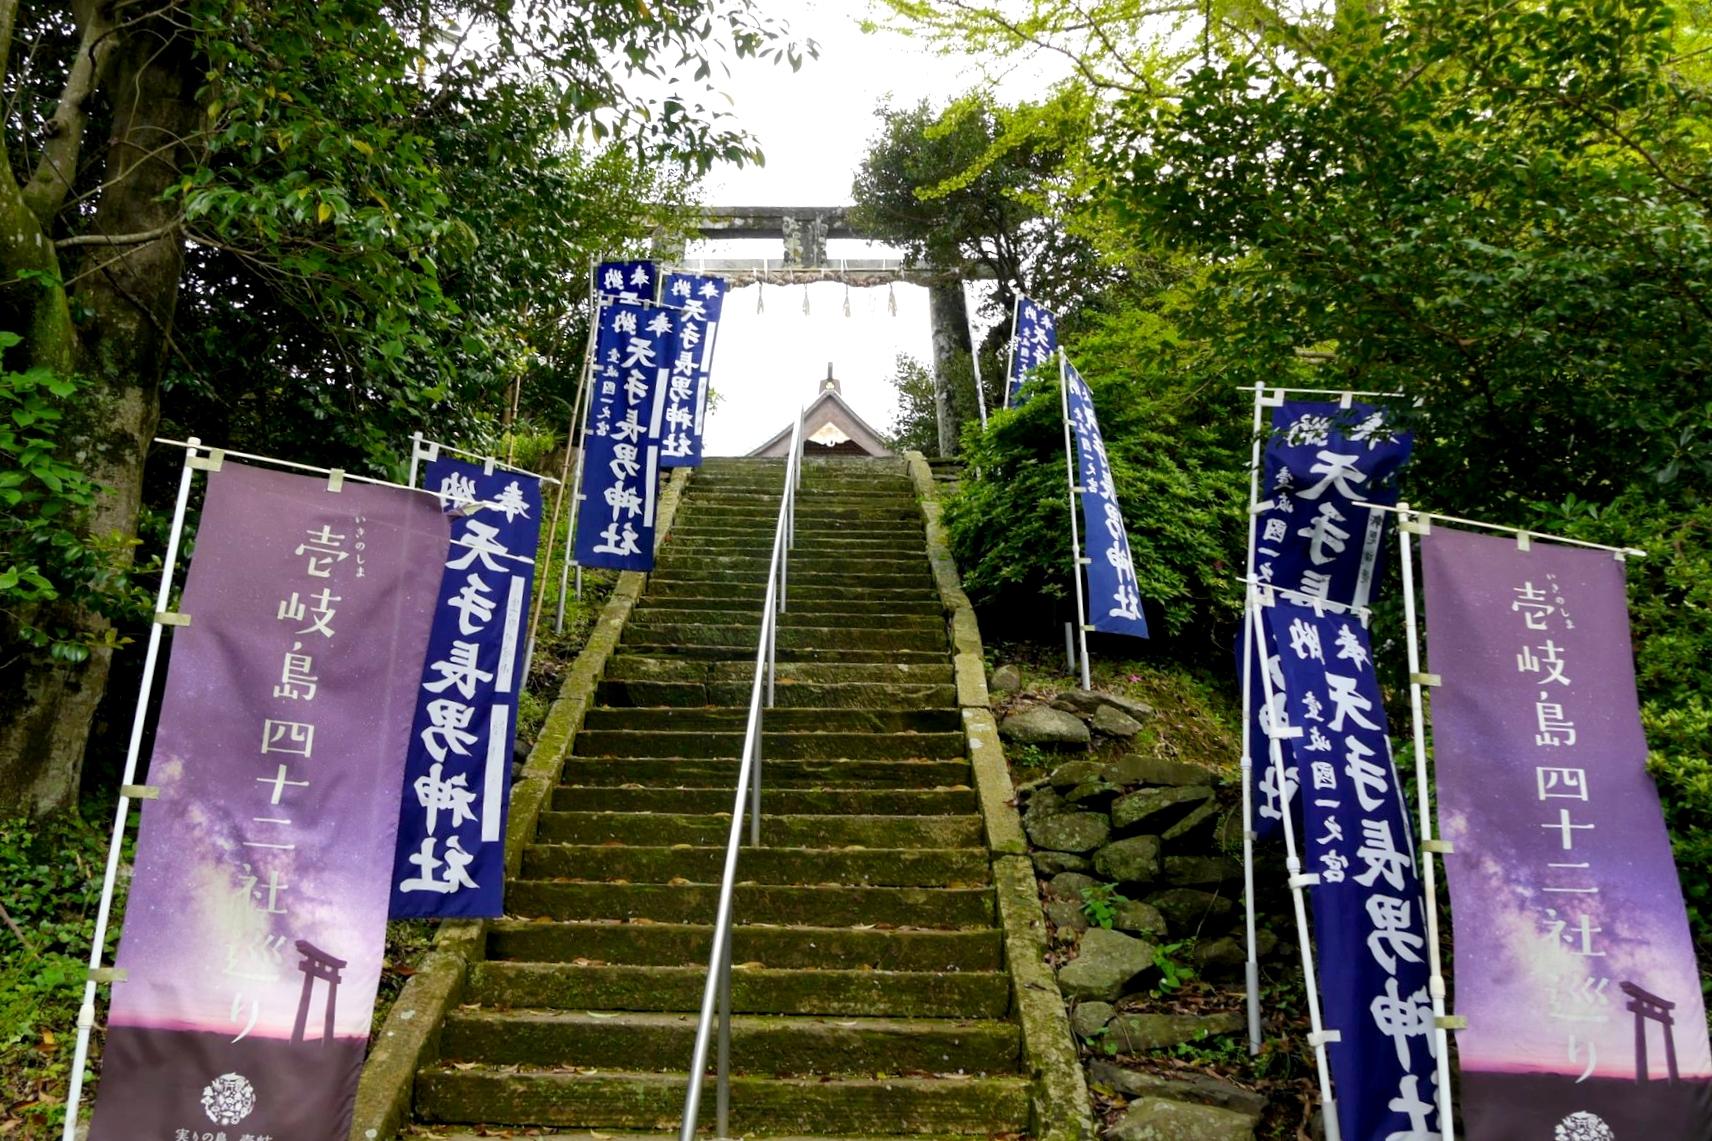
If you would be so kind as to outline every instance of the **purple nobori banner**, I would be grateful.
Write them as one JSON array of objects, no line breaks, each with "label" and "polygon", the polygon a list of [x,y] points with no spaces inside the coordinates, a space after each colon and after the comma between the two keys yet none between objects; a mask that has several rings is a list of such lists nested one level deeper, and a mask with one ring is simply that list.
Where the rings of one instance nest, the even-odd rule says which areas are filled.
[{"label": "purple nobori banner", "polygon": [[1647,754],[1635,690],[1622,564],[1607,552],[1536,541],[1522,551],[1515,540],[1437,527],[1421,538],[1430,662],[1442,682],[1431,694],[1440,831],[1455,848],[1445,859],[1455,928],[1456,1007],[1469,1026],[1458,1034],[1465,1136],[1471,1141],[1519,1138],[1703,1138],[1712,1136],[1712,1062],[1699,977],[1682,895],[1654,783],[1645,770]]},{"label": "purple nobori banner", "polygon": [[159,798],[143,803],[134,874],[117,964],[128,976],[114,985],[92,1141],[172,1141],[187,1136],[271,1137],[274,1141],[344,1141],[349,1125],[381,967],[397,798],[419,665],[425,649],[448,526],[428,495],[352,482],[332,493],[327,480],[242,466],[229,459],[211,474],[181,605],[191,622],[175,635],[148,777]]},{"label": "purple nobori banner", "polygon": [[601,302],[654,303],[659,271],[654,262],[646,260],[600,262],[596,271],[597,292]]},{"label": "purple nobori banner", "polygon": [[[1409,433],[1388,431],[1385,413],[1371,405],[1289,401],[1275,409],[1263,456],[1260,508],[1255,524],[1254,574],[1258,581],[1346,606],[1367,607],[1383,579],[1379,558],[1388,512],[1355,506],[1358,501],[1392,504],[1397,500],[1396,475],[1412,453]],[[1279,836],[1277,777],[1270,767],[1258,764],[1254,772],[1257,811],[1254,826],[1259,838],[1269,840]],[[1262,651],[1257,647],[1251,694],[1253,740],[1265,741],[1258,676]],[[1286,785],[1293,786],[1296,779],[1292,740],[1281,743],[1286,754]],[[1242,637],[1239,632],[1237,653],[1240,678]],[[1263,653],[1276,656],[1278,647],[1270,646]]]},{"label": "purple nobori banner", "polygon": [[615,303],[601,308],[593,376],[594,390],[585,432],[575,551],[576,562],[583,566],[645,571],[652,568],[663,413],[677,350],[679,317],[671,311],[644,304]]},{"label": "purple nobori banner", "polygon": [[539,542],[541,497],[539,478],[500,469],[489,475],[483,466],[443,457],[427,465],[424,487],[438,492],[442,509],[452,517],[451,547],[445,559],[427,655],[422,670],[405,769],[389,913],[394,918],[443,917],[494,917],[503,914],[504,842],[518,699],[521,693],[535,553]]},{"label": "purple nobori banner", "polygon": [[661,449],[661,467],[697,467],[701,465],[706,411],[713,357],[727,284],[719,277],[674,273],[665,278],[663,305],[680,311],[679,345],[668,392]]},{"label": "purple nobori banner", "polygon": [[1049,310],[1025,297],[1018,298],[1008,370],[1005,407],[1017,407],[1021,387],[1034,369],[1050,363],[1057,354],[1058,346],[1055,315]]},{"label": "purple nobori banner", "polygon": [[1289,712],[1302,734],[1291,741],[1306,784],[1298,790],[1302,870],[1320,877],[1311,890],[1323,1025],[1341,1036],[1327,1046],[1342,1136],[1350,1141],[1405,1141],[1437,1137],[1436,1035],[1425,946],[1424,901],[1408,814],[1391,757],[1387,728],[1365,625],[1357,616],[1276,596],[1265,612],[1272,642],[1279,647]]},{"label": "purple nobori banner", "polygon": [[1129,542],[1089,388],[1074,367],[1064,360],[1067,412],[1076,443],[1085,552],[1088,563],[1086,575],[1088,622],[1097,631],[1146,638],[1149,632],[1142,611]]}]

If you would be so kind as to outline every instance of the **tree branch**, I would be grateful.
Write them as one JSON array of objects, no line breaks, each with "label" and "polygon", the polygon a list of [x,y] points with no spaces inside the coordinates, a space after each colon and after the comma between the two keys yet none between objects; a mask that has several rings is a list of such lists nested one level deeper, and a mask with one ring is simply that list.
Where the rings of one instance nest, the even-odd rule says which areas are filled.
[{"label": "tree branch", "polygon": [[72,6],[82,34],[80,44],[55,111],[45,128],[41,157],[27,186],[23,188],[24,202],[46,231],[51,229],[53,217],[62,206],[73,185],[88,115],[87,104],[103,80],[116,37],[104,0],[79,0]]},{"label": "tree branch", "polygon": [[153,241],[170,234],[182,224],[182,218],[175,218],[168,222],[150,230],[127,234],[111,235],[96,233],[77,235],[54,241],[56,248],[66,248],[97,245],[107,246],[132,245]]}]

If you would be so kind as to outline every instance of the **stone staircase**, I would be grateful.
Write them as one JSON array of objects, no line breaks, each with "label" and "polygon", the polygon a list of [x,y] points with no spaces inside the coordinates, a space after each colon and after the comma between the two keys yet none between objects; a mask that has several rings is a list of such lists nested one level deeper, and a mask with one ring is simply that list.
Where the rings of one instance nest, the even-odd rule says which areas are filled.
[{"label": "stone staircase", "polygon": [[[811,461],[799,501],[787,609],[778,638],[777,706],[765,718],[762,848],[744,848],[735,899],[732,1133],[781,1136],[978,1135],[1025,1132],[1031,1109],[983,826],[966,751],[941,603],[927,561],[920,511],[902,461]],[[784,471],[782,461],[710,460],[695,474],[647,591],[635,609],[508,898],[511,916],[490,926],[485,955],[443,1029],[439,1062],[417,1076],[417,1128],[460,1140],[534,1126],[571,1135],[677,1131],[752,679],[761,600]],[[709,1080],[701,1122],[711,1132],[714,1100]]]}]

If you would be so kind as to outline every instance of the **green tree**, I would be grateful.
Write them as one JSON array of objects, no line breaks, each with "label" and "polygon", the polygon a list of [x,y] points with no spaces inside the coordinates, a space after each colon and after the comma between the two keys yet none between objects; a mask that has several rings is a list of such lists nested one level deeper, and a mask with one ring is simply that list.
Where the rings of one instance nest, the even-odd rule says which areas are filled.
[{"label": "green tree", "polygon": [[[448,378],[458,362],[488,355],[499,324],[453,336],[477,283],[448,277],[508,225],[498,216],[486,236],[457,213],[456,200],[485,194],[477,162],[449,167],[462,121],[500,169],[509,161],[508,130],[527,132],[537,160],[582,139],[620,141],[639,166],[667,162],[690,172],[756,157],[755,145],[711,105],[711,74],[730,55],[765,55],[796,65],[804,52],[750,0],[716,5],[707,0],[591,0],[572,8],[536,0],[246,2],[242,0],[78,0],[66,6],[0,0],[0,74],[6,94],[0,177],[0,327],[20,336],[3,361],[17,375],[41,370],[77,385],[56,429],[57,453],[101,486],[74,529],[116,551],[126,550],[141,507],[143,455],[156,426],[167,369],[217,402],[219,370],[201,368],[177,325],[182,299],[231,321],[187,326],[207,350],[222,328],[273,311],[295,315],[272,357],[278,387],[316,389],[314,396],[270,394],[276,406],[320,409],[322,424],[348,424],[379,408],[401,424],[429,408],[456,408]],[[56,615],[0,614],[0,642],[13,646],[19,629],[69,622],[95,650],[76,666],[21,653],[0,666],[0,801],[42,812],[66,805],[75,791],[89,722],[111,664],[100,597],[60,593]],[[520,202],[515,187],[489,201]]]}]

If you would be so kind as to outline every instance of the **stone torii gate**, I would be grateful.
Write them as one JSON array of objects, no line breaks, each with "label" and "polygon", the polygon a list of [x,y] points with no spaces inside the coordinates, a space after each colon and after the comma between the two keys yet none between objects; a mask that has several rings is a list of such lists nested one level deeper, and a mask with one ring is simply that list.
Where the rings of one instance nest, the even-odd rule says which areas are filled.
[{"label": "stone torii gate", "polygon": [[[941,456],[953,454],[959,428],[951,405],[950,362],[973,349],[968,314],[962,286],[965,280],[992,280],[992,272],[985,267],[949,269],[929,266],[911,267],[893,258],[829,259],[826,244],[831,239],[881,240],[850,225],[848,206],[716,207],[705,209],[687,231],[705,239],[773,239],[784,241],[784,259],[697,259],[694,267],[725,277],[733,288],[759,282],[770,284],[804,284],[827,281],[866,288],[898,282],[921,285],[928,289],[937,428]],[[683,264],[687,234],[671,242],[663,232],[656,234],[656,256]]]}]

